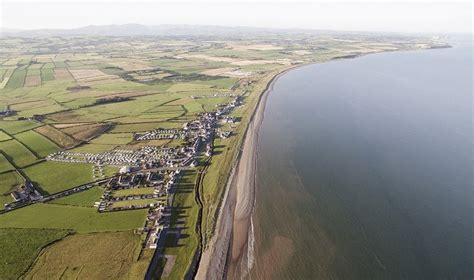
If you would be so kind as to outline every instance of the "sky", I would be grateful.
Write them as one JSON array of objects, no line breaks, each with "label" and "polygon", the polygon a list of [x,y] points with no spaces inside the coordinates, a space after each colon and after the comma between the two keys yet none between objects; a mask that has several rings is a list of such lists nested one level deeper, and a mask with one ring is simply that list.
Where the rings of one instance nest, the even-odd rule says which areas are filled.
[{"label": "sky", "polygon": [[169,24],[269,27],[276,28],[301,28],[325,30],[393,32],[428,33],[472,33],[472,15],[473,7],[470,2],[436,2],[424,1],[415,3],[411,2],[383,2],[379,1],[363,2],[340,2],[336,1],[328,2],[267,1],[257,2],[253,1],[235,2],[222,0],[218,2],[197,1],[187,2],[178,0],[173,2],[155,1],[112,1],[108,0],[96,1],[71,1],[67,0],[51,2],[32,0],[0,0],[0,27],[18,29],[65,28],[73,28],[90,25],[124,24],[135,23],[148,25]]}]

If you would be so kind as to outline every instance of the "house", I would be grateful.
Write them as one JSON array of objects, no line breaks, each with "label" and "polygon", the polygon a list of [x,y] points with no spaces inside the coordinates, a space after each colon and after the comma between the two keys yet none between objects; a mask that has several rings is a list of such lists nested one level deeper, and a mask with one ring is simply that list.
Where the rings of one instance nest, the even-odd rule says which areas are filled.
[{"label": "house", "polygon": [[128,166],[122,166],[119,171],[120,174],[125,174],[130,172],[131,170],[132,169]]}]

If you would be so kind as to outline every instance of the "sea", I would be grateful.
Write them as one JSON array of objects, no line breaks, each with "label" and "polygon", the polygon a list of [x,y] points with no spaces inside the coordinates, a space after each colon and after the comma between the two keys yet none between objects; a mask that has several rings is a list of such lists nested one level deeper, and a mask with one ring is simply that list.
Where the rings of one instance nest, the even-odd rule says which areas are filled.
[{"label": "sea", "polygon": [[452,48],[396,52],[388,52],[300,67],[285,74],[276,81],[267,101],[264,120],[260,132],[257,151],[256,206],[252,219],[253,230],[251,279],[474,279],[473,264],[473,97],[473,53],[472,38],[459,36],[451,39]]}]

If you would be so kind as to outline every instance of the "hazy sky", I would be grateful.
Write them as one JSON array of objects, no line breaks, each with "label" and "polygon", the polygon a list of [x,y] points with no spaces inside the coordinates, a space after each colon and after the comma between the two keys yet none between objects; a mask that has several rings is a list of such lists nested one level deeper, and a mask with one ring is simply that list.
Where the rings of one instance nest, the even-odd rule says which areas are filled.
[{"label": "hazy sky", "polygon": [[318,2],[273,1],[255,2],[231,2],[227,1],[211,2],[196,1],[188,2],[176,1],[170,2],[154,1],[136,2],[110,1],[64,1],[59,2],[27,1],[12,1],[0,0],[1,16],[0,21],[1,27],[24,29],[51,28],[71,28],[90,25],[137,23],[149,25],[162,24],[187,24],[241,26],[271,27],[284,28],[290,27],[333,30],[376,31],[413,32],[432,32],[436,33],[457,32],[472,32],[472,4],[468,2],[457,2],[433,3],[426,1],[417,3],[401,2],[349,2],[351,3],[335,2],[328,3]]}]

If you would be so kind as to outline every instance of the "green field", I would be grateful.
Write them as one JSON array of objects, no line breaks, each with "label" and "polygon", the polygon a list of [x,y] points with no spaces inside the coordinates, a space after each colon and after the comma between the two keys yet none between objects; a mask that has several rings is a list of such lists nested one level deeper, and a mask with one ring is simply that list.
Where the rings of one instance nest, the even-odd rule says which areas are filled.
[{"label": "green field", "polygon": [[21,87],[23,87],[27,71],[25,66],[24,66],[16,69],[13,73],[5,87],[5,88],[9,89],[13,89]]},{"label": "green field", "polygon": [[120,196],[136,195],[141,194],[153,194],[155,189],[152,187],[142,187],[140,188],[132,188],[120,190],[117,190],[113,192],[113,196],[119,197]]},{"label": "green field", "polygon": [[37,155],[42,158],[46,157],[47,155],[55,152],[59,150],[59,147],[52,142],[48,139],[41,135],[31,130],[25,132],[19,133],[15,135],[15,138],[29,148]]},{"label": "green field", "polygon": [[115,144],[117,145],[126,144],[132,141],[133,139],[133,134],[131,133],[116,133],[112,134],[103,134],[97,138],[93,139],[90,143],[99,144],[113,145]]},{"label": "green field", "polygon": [[44,161],[24,169],[24,172],[31,181],[38,184],[42,190],[50,194],[58,192],[93,181],[92,174],[92,165],[79,163],[67,163],[48,161]]},{"label": "green field", "polygon": [[19,142],[15,140],[9,140],[7,141],[0,142],[0,148],[3,152],[16,166],[21,167],[31,164],[37,161],[37,157],[29,150],[23,145]]},{"label": "green field", "polygon": [[[176,240],[176,238],[169,237],[164,250],[164,254],[175,255],[177,256],[172,273],[165,279],[183,279],[188,269],[191,264],[194,253],[198,245],[198,237],[195,228],[197,222],[198,208],[195,199],[194,185],[196,178],[196,173],[187,171],[183,175],[177,188],[177,191],[174,197],[170,229],[184,227],[179,234],[183,235],[187,235],[187,237]],[[184,222],[184,225],[179,223]]]},{"label": "green field", "polygon": [[88,207],[93,207],[95,202],[99,201],[101,196],[103,193],[103,189],[98,187],[96,187],[85,191],[68,196],[54,200],[48,203],[70,205]]},{"label": "green field", "polygon": [[156,199],[136,199],[132,200],[118,201],[113,203],[113,207],[123,207],[135,205],[136,206],[141,206],[149,204],[154,204],[158,203],[158,200]]},{"label": "green field", "polygon": [[143,278],[145,271],[135,271],[135,267],[141,249],[140,240],[140,236],[129,231],[125,232],[78,234],[74,234],[69,236],[47,248],[39,257],[32,268],[27,274],[25,279],[130,279],[137,274]]},{"label": "green field", "polygon": [[13,166],[12,165],[2,153],[0,153],[0,173],[7,172],[5,171],[15,170],[15,167]]},{"label": "green field", "polygon": [[7,133],[14,134],[24,131],[26,131],[37,127],[42,125],[36,122],[27,120],[17,121],[4,121],[0,120],[0,128],[7,132]]},{"label": "green field", "polygon": [[23,183],[23,178],[15,171],[9,171],[11,172],[1,173],[0,176],[0,209],[4,209],[4,204],[7,203],[13,202],[13,199],[10,194],[14,187],[22,183]]},{"label": "green field", "polygon": [[64,229],[69,229],[81,232],[94,232],[113,231],[132,230],[143,226],[147,212],[147,210],[141,210],[125,211],[109,213],[98,213],[96,208],[48,204],[36,204],[0,215],[0,228],[41,228]]},{"label": "green field", "polygon": [[0,130],[0,142],[3,141],[4,141],[12,139],[9,135],[4,132]]},{"label": "green field", "polygon": [[55,241],[64,237],[69,233],[65,230],[43,229],[4,229],[0,229],[0,279],[7,280],[20,278],[32,264],[40,252],[42,248]]}]

